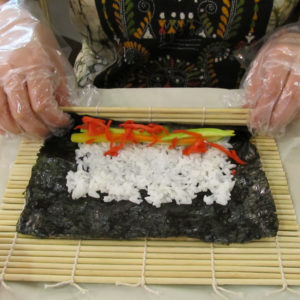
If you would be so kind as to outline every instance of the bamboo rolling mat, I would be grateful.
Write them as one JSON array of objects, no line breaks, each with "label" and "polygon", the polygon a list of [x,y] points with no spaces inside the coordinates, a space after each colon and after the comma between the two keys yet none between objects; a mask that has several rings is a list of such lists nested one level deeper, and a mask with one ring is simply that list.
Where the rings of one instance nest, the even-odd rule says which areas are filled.
[{"label": "bamboo rolling mat", "polygon": [[[36,160],[36,155],[41,145],[38,141],[23,140],[12,170],[0,210],[0,272],[3,280],[57,282],[69,281],[72,277],[76,283],[112,283],[121,282],[131,284],[139,283],[143,275],[146,284],[184,284],[211,285],[215,279],[221,285],[281,285],[285,282],[289,285],[300,285],[300,235],[295,213],[275,140],[268,137],[256,137],[253,141],[257,146],[274,198],[280,223],[277,237],[264,239],[250,243],[225,245],[204,243],[194,239],[156,239],[123,241],[109,240],[86,240],[38,239],[15,233],[15,226],[24,205],[24,192],[29,180],[32,167]],[[232,124],[246,125],[248,110],[188,110],[152,109],[149,116],[149,109],[98,108],[94,110],[90,108],[66,108],[65,111],[73,111],[121,119],[127,115],[136,120],[145,119],[153,121],[159,119],[180,122],[191,121],[200,124],[212,124],[210,120],[218,120],[219,124],[227,124],[230,119]]]},{"label": "bamboo rolling mat", "polygon": [[105,118],[111,118],[120,121],[124,121],[131,119],[142,122],[171,122],[195,124],[220,125],[246,125],[249,113],[248,109],[233,108],[229,109],[203,108],[157,108],[153,107],[143,108],[115,107],[64,107],[63,109],[67,112],[74,112],[82,114],[88,114],[94,116],[99,116]]}]

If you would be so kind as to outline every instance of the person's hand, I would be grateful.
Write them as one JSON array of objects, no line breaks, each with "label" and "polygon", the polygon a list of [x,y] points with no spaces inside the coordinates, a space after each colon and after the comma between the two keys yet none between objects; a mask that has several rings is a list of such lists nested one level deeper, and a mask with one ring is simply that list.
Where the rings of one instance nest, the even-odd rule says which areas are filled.
[{"label": "person's hand", "polygon": [[64,60],[54,36],[50,30],[25,10],[15,5],[7,3],[0,6],[0,133],[9,132],[17,134],[24,132],[32,135],[45,136],[51,131],[69,124],[69,117],[59,109],[59,105],[68,105],[68,92],[66,79],[64,69]]},{"label": "person's hand", "polygon": [[300,24],[295,24],[290,28],[284,28],[270,38],[268,42],[263,46],[255,60],[253,62],[243,84],[246,94],[247,107],[253,108],[250,123],[251,127],[261,133],[276,134],[283,132],[289,123],[299,116],[300,108]]}]

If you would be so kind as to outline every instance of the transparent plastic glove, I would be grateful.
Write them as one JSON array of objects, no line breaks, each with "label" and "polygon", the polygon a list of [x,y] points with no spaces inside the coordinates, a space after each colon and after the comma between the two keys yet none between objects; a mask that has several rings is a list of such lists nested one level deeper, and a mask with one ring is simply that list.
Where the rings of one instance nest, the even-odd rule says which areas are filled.
[{"label": "transparent plastic glove", "polygon": [[59,105],[68,105],[68,100],[69,96],[65,72],[66,60],[61,53],[56,40],[53,34],[48,27],[31,15],[28,11],[17,4],[9,2],[0,5],[0,133],[9,132],[17,134],[25,132],[30,134],[45,137],[50,131],[54,131],[59,127],[63,127],[69,124],[69,117],[59,109]]},{"label": "transparent plastic glove", "polygon": [[250,127],[261,133],[275,135],[284,133],[286,126],[296,118],[299,117],[300,109],[300,24],[292,24],[271,35],[254,60],[244,80],[243,85],[245,91],[247,106],[253,109]]}]

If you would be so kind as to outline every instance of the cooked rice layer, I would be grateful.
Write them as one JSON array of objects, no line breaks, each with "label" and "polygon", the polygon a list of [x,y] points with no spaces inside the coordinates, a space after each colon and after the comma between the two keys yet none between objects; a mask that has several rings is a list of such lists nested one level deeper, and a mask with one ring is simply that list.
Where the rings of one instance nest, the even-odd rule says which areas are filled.
[{"label": "cooked rice layer", "polygon": [[[105,195],[104,202],[127,200],[139,204],[144,200],[158,208],[164,203],[175,201],[177,205],[190,204],[199,192],[207,192],[204,201],[209,205],[215,202],[225,206],[230,199],[230,195],[235,183],[231,170],[235,167],[224,153],[216,149],[209,149],[205,154],[194,154],[187,156],[182,155],[182,147],[170,150],[164,145],[158,145],[151,147],[139,144],[126,146],[126,150],[122,150],[117,157],[103,156],[107,149],[108,143],[101,143],[88,145],[82,143],[76,151],[77,172],[70,171],[67,176],[67,185],[69,193],[72,193],[72,198],[77,199],[88,195],[95,198],[100,198],[100,193]],[[145,190],[148,195],[143,198],[140,190]]]}]

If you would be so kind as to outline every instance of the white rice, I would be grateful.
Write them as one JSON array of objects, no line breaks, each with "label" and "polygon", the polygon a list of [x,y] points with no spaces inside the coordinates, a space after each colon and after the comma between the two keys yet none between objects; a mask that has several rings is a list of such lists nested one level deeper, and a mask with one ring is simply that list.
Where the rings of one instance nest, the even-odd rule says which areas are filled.
[{"label": "white rice", "polygon": [[169,203],[175,200],[177,205],[186,204],[191,204],[197,193],[210,191],[211,195],[204,197],[205,204],[211,205],[215,202],[225,206],[228,202],[235,182],[231,171],[236,165],[232,164],[224,153],[216,149],[209,149],[205,154],[194,154],[187,156],[182,155],[182,147],[170,150],[165,145],[155,145],[155,147],[147,147],[141,144],[135,144],[128,145],[115,157],[103,156],[108,149],[108,143],[100,143],[98,144],[80,144],[76,152],[77,172],[70,171],[67,176],[67,187],[73,199],[89,196],[96,198],[100,197],[99,192],[109,194],[103,198],[105,202],[126,200],[139,204],[143,201],[140,194],[140,190],[146,190],[148,194],[145,200],[156,207],[160,207],[162,203]]}]

